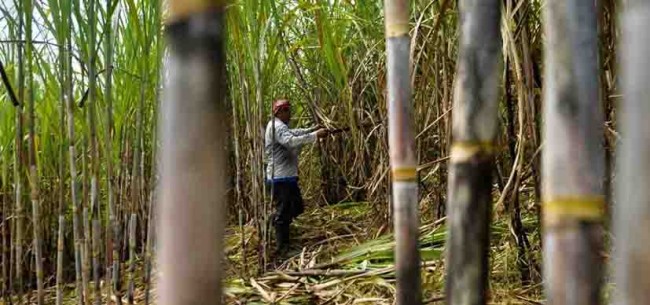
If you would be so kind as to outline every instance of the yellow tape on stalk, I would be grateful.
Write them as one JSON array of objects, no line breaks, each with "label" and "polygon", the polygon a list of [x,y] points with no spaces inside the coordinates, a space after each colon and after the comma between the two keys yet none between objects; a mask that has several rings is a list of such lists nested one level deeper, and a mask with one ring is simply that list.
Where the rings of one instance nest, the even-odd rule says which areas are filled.
[{"label": "yellow tape on stalk", "polygon": [[493,142],[456,142],[452,144],[451,149],[450,159],[452,163],[464,162],[469,160],[479,154],[486,154],[490,155],[494,153],[495,148]]},{"label": "yellow tape on stalk", "polygon": [[170,20],[176,20],[189,17],[191,15],[205,12],[215,8],[222,7],[226,4],[224,0],[170,0],[169,5]]},{"label": "yellow tape on stalk", "polygon": [[386,37],[395,37],[404,36],[408,35],[410,30],[410,26],[408,22],[406,23],[387,23],[386,26]]},{"label": "yellow tape on stalk", "polygon": [[556,224],[560,222],[571,221],[584,221],[599,222],[603,220],[605,216],[605,200],[603,196],[577,196],[573,197],[569,196],[564,196],[548,200],[543,203],[542,207],[544,222],[545,224],[550,225]]},{"label": "yellow tape on stalk", "polygon": [[416,181],[417,179],[417,169],[414,167],[405,167],[403,168],[396,168],[392,169],[392,175],[393,181]]}]

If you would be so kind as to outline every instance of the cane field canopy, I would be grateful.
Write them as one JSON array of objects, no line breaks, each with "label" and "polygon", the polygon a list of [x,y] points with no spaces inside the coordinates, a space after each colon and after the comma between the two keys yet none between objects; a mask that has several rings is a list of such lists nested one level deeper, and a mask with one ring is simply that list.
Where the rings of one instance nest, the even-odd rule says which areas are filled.
[{"label": "cane field canopy", "polygon": [[[393,175],[389,145],[389,73],[384,0],[229,0],[225,6],[225,48],[228,116],[228,193],[224,204],[223,297],[225,304],[393,304],[399,292],[396,285],[396,234],[393,225]],[[155,0],[1,0],[0,5],[0,241],[0,303],[5,304],[153,304],[157,303],[158,248],[157,214],[161,129],[169,118],[159,115],[170,76],[169,19],[168,2]],[[489,304],[544,304],[542,283],[544,237],[542,227],[544,120],[547,43],[545,8],[552,0],[502,0],[498,32],[501,38],[495,80],[498,84],[497,129],[490,151],[493,155],[486,179],[491,203],[487,297]],[[410,86],[409,121],[402,122],[413,130],[417,180],[418,241],[423,304],[444,303],[447,266],[445,260],[449,231],[447,216],[451,174],[459,171],[450,164],[456,127],[462,129],[453,113],[466,109],[455,104],[460,72],[461,47],[470,44],[461,40],[461,4],[477,1],[409,0],[409,73],[401,84]],[[304,148],[300,156],[300,185],[306,208],[291,227],[292,256],[278,262],[272,257],[275,244],[271,219],[274,207],[267,189],[264,135],[274,99],[288,98],[292,105],[292,127],[320,126],[339,131]],[[609,213],[613,200],[615,148],[620,139],[616,120],[621,91],[619,87],[619,1],[601,0],[595,9],[598,98],[593,104],[604,112],[598,128],[605,173],[600,178]],[[610,297],[610,281],[605,281],[602,297]],[[213,130],[203,130],[197,138],[209,138]],[[597,254],[608,263],[609,248]],[[609,244],[609,226],[603,239]]]}]

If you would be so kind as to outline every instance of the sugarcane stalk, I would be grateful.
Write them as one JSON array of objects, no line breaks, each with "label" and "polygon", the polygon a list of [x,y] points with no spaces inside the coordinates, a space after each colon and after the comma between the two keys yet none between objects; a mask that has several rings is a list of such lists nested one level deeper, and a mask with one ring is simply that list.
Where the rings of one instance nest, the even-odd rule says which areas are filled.
[{"label": "sugarcane stalk", "polygon": [[29,125],[28,130],[29,136],[28,149],[29,175],[30,199],[32,207],[33,248],[37,289],[37,304],[41,305],[44,303],[43,278],[44,278],[42,260],[42,240],[41,236],[39,186],[39,179],[37,170],[35,140],[36,135],[35,130],[36,121],[34,99],[34,78],[32,73],[33,63],[32,25],[32,16],[33,4],[31,0],[24,1],[26,18],[26,45],[25,49],[26,57],[26,64],[28,93],[27,96]]},{"label": "sugarcane stalk", "polygon": [[[108,217],[106,225],[106,236],[107,244],[106,253],[108,260],[107,264],[106,283],[108,284],[109,296],[113,296],[117,304],[121,305],[120,270],[120,257],[119,253],[120,245],[119,234],[120,230],[117,218],[117,212],[115,198],[113,147],[114,126],[113,113],[113,60],[114,56],[113,51],[114,45],[113,24],[113,20],[110,15],[106,19],[105,30],[105,52],[106,74],[104,97],[106,101],[106,121],[105,136],[106,158],[107,202],[107,213]],[[106,0],[106,7],[111,8],[113,0]]]},{"label": "sugarcane stalk", "polygon": [[[137,213],[138,209],[146,206],[145,196],[144,169],[145,153],[144,144],[145,114],[146,108],[145,104],[147,87],[149,85],[148,56],[144,56],[139,62],[140,73],[142,78],[140,85],[140,94],[136,116],[136,136],[134,144],[133,172],[131,205],[132,209],[131,213]],[[150,53],[150,47],[151,39],[147,32],[143,30],[142,39],[142,51],[145,55]],[[143,230],[141,235],[144,239],[146,235]],[[147,226],[141,226],[144,231]],[[142,17],[146,20],[147,16]]]},{"label": "sugarcane stalk", "polygon": [[[270,190],[271,197],[267,199],[267,194],[266,183],[264,183],[264,167],[263,163],[264,149],[264,145],[258,141],[253,141],[252,150],[255,157],[254,167],[252,172],[254,176],[254,200],[263,203],[258,217],[263,225],[259,230],[261,244],[260,247],[260,272],[266,271],[270,258],[270,253],[269,249],[271,238],[271,230],[268,229],[271,222],[270,216],[273,209],[273,183]],[[254,53],[253,76],[256,84],[255,89],[256,112],[253,112],[253,118],[254,126],[262,125],[260,121],[264,116],[264,100],[263,91],[265,79],[261,76],[263,56],[260,51],[261,47],[258,46],[258,52]],[[263,138],[262,131],[258,128],[252,128],[251,135],[255,138]],[[272,133],[275,134],[275,128]]]},{"label": "sugarcane stalk", "polygon": [[[132,183],[130,209],[130,213],[136,213],[139,206],[144,203],[141,199],[141,194],[143,187],[142,179],[143,173],[141,165],[141,160],[143,151],[143,147],[142,143],[143,139],[144,120],[145,102],[145,92],[147,84],[146,82],[148,73],[146,70],[146,56],[142,61],[145,63],[141,63],[141,72],[145,80],[140,84],[140,94],[137,111],[136,112],[136,138],[133,147],[134,151],[133,155],[132,174],[131,185]],[[148,55],[148,47],[145,47],[144,53]]]},{"label": "sugarcane stalk", "polygon": [[9,284],[10,280],[10,269],[8,265],[10,264],[9,258],[7,254],[9,252],[10,244],[9,240],[10,236],[8,226],[10,222],[10,218],[8,212],[8,197],[9,191],[8,184],[9,186],[8,175],[9,155],[5,149],[2,152],[2,220],[1,228],[2,240],[2,298],[5,304],[10,304],[11,293]]},{"label": "sugarcane stalk", "polygon": [[[83,236],[81,230],[82,223],[80,218],[81,212],[77,191],[77,177],[76,156],[74,110],[73,111],[74,99],[72,83],[73,79],[72,58],[72,44],[73,22],[67,24],[68,29],[66,42],[68,52],[66,55],[67,58],[66,81],[65,85],[67,94],[66,103],[67,136],[68,144],[68,163],[70,178],[70,200],[72,204],[73,231],[75,266],[75,287],[78,305],[82,305],[84,299],[82,287],[82,252]],[[65,1],[68,13],[72,11],[72,0]],[[65,16],[70,19],[73,16]]]},{"label": "sugarcane stalk", "polygon": [[[90,301],[91,287],[91,266],[92,256],[91,243],[92,239],[91,234],[91,226],[90,215],[92,207],[92,200],[89,194],[91,194],[91,178],[92,172],[91,165],[88,154],[90,145],[90,132],[86,132],[89,125],[89,110],[85,105],[88,98],[89,91],[87,89],[79,104],[82,109],[83,118],[85,121],[82,127],[81,170],[81,204],[80,206],[82,234],[81,240],[82,270],[82,286],[84,297],[84,305],[91,305]],[[88,60],[89,53],[86,53],[86,60]],[[82,83],[83,81],[83,72],[82,74]]]},{"label": "sugarcane stalk", "polygon": [[[22,187],[23,189],[23,133],[24,135],[23,127],[23,104],[25,100],[25,74],[24,51],[24,45],[19,43],[18,50],[18,98],[21,104],[15,107],[15,131],[16,135],[15,142],[14,173],[15,195],[15,230],[16,234],[14,243],[15,253],[15,280],[16,295],[18,299],[18,304],[22,304],[23,284],[23,270],[22,266],[24,235],[23,231],[24,213]],[[19,13],[18,37],[23,41],[24,15]],[[23,11],[23,1],[19,1],[18,12]]]},{"label": "sugarcane stalk", "polygon": [[[511,79],[516,84],[512,89],[505,88],[506,115],[507,119],[508,150],[512,161],[512,168],[510,175],[497,204],[504,202],[507,196],[512,196],[506,206],[507,210],[510,215],[510,226],[518,249],[517,258],[517,263],[523,285],[529,285],[531,281],[531,270],[536,267],[528,254],[530,246],[525,228],[522,222],[519,191],[522,180],[522,161],[528,141],[525,136],[525,130],[527,125],[525,120],[527,109],[533,99],[528,91],[532,88],[530,74],[525,72],[529,67],[530,57],[526,45],[531,43],[527,40],[526,15],[521,10],[513,13],[513,7],[520,6],[521,0],[513,1],[509,0],[504,2],[504,32],[508,40],[503,44],[508,46],[506,54],[505,85],[509,86]],[[522,51],[518,48],[514,36],[521,28],[521,37],[520,42]],[[515,118],[514,114],[515,102],[517,110],[518,131],[515,133]],[[507,16],[511,16],[518,26],[513,29]],[[529,127],[529,133],[534,133]]]},{"label": "sugarcane stalk", "polygon": [[[15,233],[16,223],[15,219],[9,223],[11,227],[10,227],[9,231],[11,232],[9,238],[9,290],[11,294],[8,299],[8,304],[13,305],[13,296],[17,294],[15,288],[15,253],[16,255],[15,248],[15,238],[14,240]],[[15,214],[11,215],[15,216]]]},{"label": "sugarcane stalk", "polygon": [[91,222],[88,207],[84,207],[82,213],[82,217],[84,233],[83,248],[83,252],[82,280],[82,284],[84,295],[84,305],[90,305],[91,286],[90,282],[91,272],[91,260],[92,256],[91,239],[92,238],[91,233]]},{"label": "sugarcane stalk", "polygon": [[392,175],[394,222],[396,241],[396,267],[397,289],[396,303],[401,305],[421,303],[420,278],[420,262],[418,242],[418,210],[417,159],[414,150],[414,141],[415,137],[412,121],[412,108],[410,75],[411,67],[410,63],[409,6],[409,0],[385,0],[385,15],[387,58],[387,79],[388,97],[387,101],[390,160]]},{"label": "sugarcane stalk", "polygon": [[625,305],[637,305],[650,303],[650,295],[648,275],[650,271],[650,263],[647,259],[650,255],[650,237],[647,233],[650,228],[650,189],[646,186],[650,180],[650,142],[648,138],[650,106],[648,99],[650,91],[650,61],[647,56],[650,51],[650,42],[647,38],[647,30],[650,26],[650,2],[643,0],[628,1],[627,7],[621,16],[623,37],[621,45],[622,51],[619,56],[622,70],[622,90],[626,101],[620,104],[619,122],[621,122],[621,132],[626,136],[620,145],[620,152],[617,157],[617,173],[613,223],[614,243],[614,279],[617,287],[612,304]]},{"label": "sugarcane stalk", "polygon": [[[90,167],[90,204],[88,208],[90,209],[87,222],[86,236],[87,250],[90,254],[85,257],[92,259],[92,275],[94,285],[93,289],[95,296],[94,304],[99,304],[101,301],[101,296],[99,272],[99,263],[100,249],[99,244],[100,240],[99,236],[94,236],[101,233],[95,227],[99,222],[99,188],[98,184],[99,168],[99,158],[96,115],[97,91],[96,85],[97,75],[95,62],[97,57],[96,50],[96,0],[89,0],[89,17],[88,21],[89,33],[88,62],[87,64],[89,73],[88,102],[88,107],[87,111],[90,135],[89,138],[91,162]],[[87,303],[89,304],[91,288],[89,284],[86,290],[87,296]],[[85,264],[89,269],[91,262],[90,260]],[[88,270],[88,278],[90,278],[90,270]]]},{"label": "sugarcane stalk", "polygon": [[246,274],[248,269],[247,268],[247,257],[246,259],[247,251],[246,234],[244,226],[244,222],[243,218],[244,218],[242,209],[240,206],[238,209],[238,223],[241,234],[242,239],[240,244],[242,253],[242,270],[240,270],[240,271],[242,275]]},{"label": "sugarcane stalk", "polygon": [[59,180],[58,186],[59,190],[58,223],[56,269],[56,305],[62,305],[63,301],[63,278],[64,246],[65,212],[64,208],[65,204],[65,113],[65,105],[67,89],[66,86],[66,55],[68,51],[65,50],[65,44],[67,37],[63,33],[67,26],[67,18],[62,18],[62,24],[57,36],[57,40],[59,44],[58,55],[59,73],[58,75],[60,87],[59,100],[59,133],[63,139],[60,145],[59,152],[58,172]]},{"label": "sugarcane stalk", "polygon": [[65,216],[61,214],[58,218],[58,224],[57,247],[57,256],[56,279],[56,305],[60,305],[63,304],[63,271],[64,241],[65,220]]},{"label": "sugarcane stalk", "polygon": [[136,253],[135,249],[136,245],[136,235],[137,215],[133,212],[130,217],[128,229],[129,235],[129,266],[128,264],[129,272],[128,293],[127,297],[128,303],[130,305],[134,304],[135,274],[135,267]]},{"label": "sugarcane stalk", "polygon": [[599,305],[602,265],[602,260],[599,253],[602,248],[601,222],[604,215],[604,192],[602,184],[604,172],[604,153],[602,145],[603,117],[599,96],[596,3],[589,0],[556,0],[547,2],[544,10],[546,43],[545,54],[545,88],[544,127],[545,146],[542,154],[544,257],[545,291],[548,305]]},{"label": "sugarcane stalk", "polygon": [[[231,108],[233,112],[232,117],[233,142],[234,150],[235,174],[235,205],[237,206],[238,214],[238,222],[241,233],[241,254],[242,260],[241,264],[242,268],[241,273],[246,274],[248,260],[247,259],[247,250],[245,236],[245,232],[243,226],[243,209],[244,201],[243,203],[242,185],[243,175],[244,175],[240,161],[241,159],[240,146],[240,135],[239,130],[240,126],[237,103],[240,101],[233,96],[231,100]],[[240,70],[238,74],[239,85],[243,85],[243,76]]]},{"label": "sugarcane stalk", "polygon": [[159,264],[163,275],[159,283],[160,305],[221,303],[221,260],[223,240],[224,203],[226,199],[227,135],[229,117],[226,96],[226,54],[224,49],[225,37],[225,0],[196,0],[190,1],[174,0],[169,2],[170,20],[167,21],[166,34],[169,47],[169,77],[162,104],[160,124],[161,146],[160,211],[159,216],[160,241]]},{"label": "sugarcane stalk", "polygon": [[97,218],[92,220],[92,244],[93,266],[94,294],[94,305],[101,305],[101,298],[100,273],[100,262],[99,258],[101,249],[101,225],[100,220]]},{"label": "sugarcane stalk", "polygon": [[497,112],[499,96],[498,83],[501,78],[501,50],[502,46],[500,29],[501,13],[500,0],[461,0],[459,10],[461,15],[459,60],[454,98],[453,125],[453,140],[451,148],[447,205],[449,233],[447,238],[446,273],[446,294],[448,305],[481,305],[487,302],[489,235],[492,205],[492,175],[494,167],[493,145],[497,131],[498,119]]},{"label": "sugarcane stalk", "polygon": [[[32,161],[30,167],[30,177],[33,184],[31,188],[30,196],[32,204],[32,217],[34,220],[33,226],[34,248],[34,255],[37,290],[36,292],[37,296],[37,304],[41,305],[44,304],[44,286],[43,279],[44,277],[42,261],[42,238],[40,230],[40,205],[38,185],[38,176],[35,161]],[[29,145],[33,147],[33,143]],[[29,140],[33,142],[33,139]],[[31,111],[33,112],[33,107]]]},{"label": "sugarcane stalk", "polygon": [[[152,116],[152,122],[151,122],[153,137],[151,146],[153,149],[150,166],[150,179],[149,202],[147,222],[147,233],[145,251],[145,293],[144,304],[149,305],[151,302],[152,271],[155,261],[154,248],[156,237],[156,217],[157,195],[156,191],[158,184],[158,152],[156,148],[158,144],[157,116]],[[161,65],[156,65],[155,84],[155,98],[157,109],[159,109],[161,96],[160,88],[160,84],[162,80]],[[156,53],[158,62],[162,62],[163,58],[163,40],[161,31],[156,31]],[[161,23],[161,10],[162,6],[160,2],[155,2],[155,24],[158,25]]]},{"label": "sugarcane stalk", "polygon": [[149,202],[147,228],[147,234],[145,248],[145,271],[144,277],[145,291],[144,304],[149,305],[150,303],[151,275],[152,271],[153,258],[154,228],[155,220],[154,219],[155,197],[154,199],[155,191],[155,186],[151,190]]},{"label": "sugarcane stalk", "polygon": [[[16,217],[13,217],[17,214],[12,213],[11,221],[7,215],[5,227],[10,227],[6,229],[8,233],[3,242],[5,246],[3,253],[5,256],[8,251],[9,255],[7,263],[7,290],[4,299],[7,304],[12,305],[13,303],[13,296],[18,294],[15,289],[14,279],[15,274],[14,269],[16,265],[15,260],[16,253],[15,248]],[[16,121],[18,117],[18,108],[20,107],[20,103],[9,81],[9,76],[5,75],[3,77],[3,82],[13,101]],[[20,126],[16,124],[14,152],[14,170],[13,175],[14,181],[14,189],[16,193],[16,198],[18,198],[18,180],[16,180],[18,171],[16,170],[17,158],[19,156],[17,144],[18,144],[18,129]],[[10,161],[8,152],[3,157],[4,165],[7,167]],[[19,45],[18,52],[18,66],[20,71],[21,61],[21,48]],[[9,206],[3,205],[4,214],[8,215],[10,209],[13,209]],[[5,197],[9,196],[9,190],[5,190]],[[20,26],[19,26],[18,32],[21,33]],[[7,175],[9,173],[3,173]],[[4,179],[8,180],[9,178]]]},{"label": "sugarcane stalk", "polygon": [[[91,265],[91,232],[89,214],[89,209],[91,205],[89,201],[90,176],[88,162],[89,133],[85,132],[88,125],[88,107],[82,106],[86,103],[89,92],[87,89],[79,105],[82,107],[83,116],[85,123],[82,128],[81,170],[81,191],[82,191],[80,208],[82,233],[81,238],[82,267],[81,271],[82,281],[81,283],[84,296],[84,305],[90,305],[90,287]],[[91,56],[87,52],[86,61]],[[84,75],[82,72],[82,80]]]},{"label": "sugarcane stalk", "polygon": [[[122,242],[123,240],[122,249],[122,257],[128,257],[129,243],[129,229],[131,210],[132,207],[125,203],[124,206],[122,215],[123,223],[121,226]],[[130,175],[130,177],[126,178],[125,185],[125,190],[129,182],[133,180],[133,175]],[[129,165],[125,165],[125,171],[128,166]],[[126,271],[128,273],[128,267]]]}]

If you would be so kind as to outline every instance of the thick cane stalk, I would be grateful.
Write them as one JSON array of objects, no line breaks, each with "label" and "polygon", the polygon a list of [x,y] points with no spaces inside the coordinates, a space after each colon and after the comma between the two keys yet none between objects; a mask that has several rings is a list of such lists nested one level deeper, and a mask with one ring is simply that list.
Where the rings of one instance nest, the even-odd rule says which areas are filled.
[{"label": "thick cane stalk", "polygon": [[417,160],[414,151],[414,141],[415,135],[413,129],[409,55],[410,57],[409,12],[409,0],[385,0],[387,61],[388,101],[387,100],[390,159],[393,183],[393,194],[394,222],[396,241],[397,304],[421,304],[420,281],[420,261],[418,243],[418,192],[416,168]]},{"label": "thick cane stalk", "polygon": [[545,32],[547,39],[545,54],[545,87],[544,128],[545,146],[542,154],[544,250],[544,268],[547,305],[599,305],[602,260],[599,253],[602,247],[601,222],[603,216],[604,196],[602,184],[604,172],[604,153],[602,145],[603,116],[598,96],[598,80],[596,3],[589,0],[553,0],[545,5]]},{"label": "thick cane stalk", "polygon": [[494,165],[493,146],[497,130],[498,84],[500,79],[501,53],[500,17],[501,9],[500,0],[460,0],[461,32],[459,58],[453,114],[453,139],[449,175],[449,195],[447,204],[449,232],[447,244],[447,255],[446,296],[450,305],[480,305],[486,303],[488,278],[489,223],[491,219],[492,199],[492,174]]},{"label": "thick cane stalk", "polygon": [[159,220],[160,240],[159,260],[162,276],[159,283],[160,305],[191,304],[219,304],[221,300],[221,260],[223,240],[223,212],[226,199],[227,135],[229,114],[226,98],[225,39],[225,1],[190,1],[174,0],[169,3],[171,16],[166,28],[170,54],[169,63],[169,78],[162,104],[160,124],[161,146],[160,216]]},{"label": "thick cane stalk", "polygon": [[650,128],[650,104],[647,99],[650,94],[650,60],[648,56],[650,49],[647,31],[650,26],[650,1],[638,0],[630,1],[626,10],[622,15],[623,33],[622,52],[620,56],[623,72],[623,93],[625,97],[619,120],[622,124],[622,133],[626,136],[620,147],[620,153],[618,157],[618,171],[616,187],[616,202],[614,206],[615,262],[615,279],[617,290],[613,304],[622,305],[635,305],[648,304],[650,300],[650,278],[650,263],[647,258],[650,257],[650,237],[647,233],[650,228],[650,189],[647,185],[650,180],[650,140],[647,132]]}]

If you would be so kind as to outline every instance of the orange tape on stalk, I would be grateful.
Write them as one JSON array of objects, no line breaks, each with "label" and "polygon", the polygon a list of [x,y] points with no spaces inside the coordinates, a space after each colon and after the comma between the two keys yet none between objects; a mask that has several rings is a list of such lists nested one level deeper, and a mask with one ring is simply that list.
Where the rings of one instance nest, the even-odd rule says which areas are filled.
[{"label": "orange tape on stalk", "polygon": [[567,221],[582,221],[599,222],[603,220],[605,216],[605,200],[603,196],[577,196],[573,197],[569,196],[564,196],[545,201],[542,206],[543,217],[545,225],[551,225]]},{"label": "orange tape on stalk", "polygon": [[170,0],[169,5],[170,20],[175,20],[188,17],[194,14],[205,12],[211,9],[219,7],[223,7],[225,4],[225,0]]},{"label": "orange tape on stalk", "polygon": [[466,142],[456,142],[452,144],[451,149],[450,159],[452,163],[464,162],[469,160],[473,157],[480,153],[492,155],[495,149],[493,142],[472,142],[468,141]]},{"label": "orange tape on stalk", "polygon": [[417,168],[415,167],[404,167],[402,168],[396,168],[392,169],[392,175],[393,181],[416,181],[417,179]]}]

